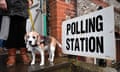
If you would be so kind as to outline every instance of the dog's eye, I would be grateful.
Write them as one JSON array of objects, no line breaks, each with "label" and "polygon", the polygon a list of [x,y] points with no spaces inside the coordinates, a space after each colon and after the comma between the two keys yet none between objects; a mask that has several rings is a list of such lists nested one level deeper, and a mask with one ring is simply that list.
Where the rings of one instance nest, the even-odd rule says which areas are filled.
[{"label": "dog's eye", "polygon": [[35,39],[35,36],[33,36],[33,39]]},{"label": "dog's eye", "polygon": [[29,36],[26,37],[29,38]]}]

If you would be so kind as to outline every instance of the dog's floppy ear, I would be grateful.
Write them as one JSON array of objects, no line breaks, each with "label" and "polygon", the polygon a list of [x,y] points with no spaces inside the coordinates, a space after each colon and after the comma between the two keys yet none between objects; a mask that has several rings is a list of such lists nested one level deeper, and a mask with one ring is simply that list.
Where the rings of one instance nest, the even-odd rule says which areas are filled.
[{"label": "dog's floppy ear", "polygon": [[37,45],[41,44],[40,43],[40,35],[38,33],[37,38]]},{"label": "dog's floppy ear", "polygon": [[28,32],[27,32],[24,37],[25,42],[26,44],[27,40]]}]

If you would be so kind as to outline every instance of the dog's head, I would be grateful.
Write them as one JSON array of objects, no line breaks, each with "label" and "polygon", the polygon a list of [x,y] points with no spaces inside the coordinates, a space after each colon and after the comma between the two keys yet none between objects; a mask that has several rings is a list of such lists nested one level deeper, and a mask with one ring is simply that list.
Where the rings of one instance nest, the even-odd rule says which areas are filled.
[{"label": "dog's head", "polygon": [[34,31],[26,33],[25,38],[24,36],[25,42],[26,44],[32,46],[38,45],[39,41],[38,43],[39,39],[39,33],[38,33]]}]

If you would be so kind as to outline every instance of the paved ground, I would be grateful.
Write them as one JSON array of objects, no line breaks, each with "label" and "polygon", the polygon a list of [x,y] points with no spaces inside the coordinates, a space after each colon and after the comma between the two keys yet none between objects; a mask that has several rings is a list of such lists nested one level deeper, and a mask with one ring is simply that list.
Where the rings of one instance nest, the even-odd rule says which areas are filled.
[{"label": "paved ground", "polygon": [[54,69],[59,70],[59,67],[64,68],[68,67],[69,65],[70,67],[69,63],[65,62],[59,62],[59,65],[56,60],[55,62],[57,63],[53,64],[49,64],[47,61],[46,64],[44,66],[40,66],[39,64],[39,60],[38,63],[37,61],[35,65],[24,65],[21,60],[19,54],[17,54],[16,58],[17,56],[17,61],[16,59],[17,63],[16,61],[17,64],[15,66],[11,67],[7,67],[5,63],[7,59],[7,54],[2,55],[4,54],[0,55],[0,72],[47,72],[45,71],[49,72],[53,72],[50,70],[52,69],[56,70]]},{"label": "paved ground", "polygon": [[[66,66],[67,64],[63,62],[63,63],[60,63],[59,61],[58,62],[56,61],[55,65],[50,65],[50,64],[48,64],[44,66],[43,67],[39,66],[39,64],[37,64],[32,66],[31,65],[25,65],[21,62],[21,59],[19,58],[19,55],[17,56],[18,58],[17,58],[17,64],[14,67],[6,67],[5,63],[7,59],[6,58],[7,58],[7,54],[4,54],[4,55],[0,55],[0,72],[32,72],[33,71],[34,72],[34,71],[37,72],[38,69],[38,72],[41,70],[43,70],[45,68],[45,69],[49,69],[50,68],[51,69],[51,67],[56,68],[57,66],[62,66],[64,68],[69,66]],[[109,68],[109,67],[107,67],[104,69],[105,72],[120,72],[120,63],[117,64],[115,67],[115,68]],[[57,63],[59,62],[60,64],[56,64]],[[64,61],[63,59],[62,61]],[[60,65],[60,64],[62,64]],[[68,64],[69,65],[69,64]],[[116,68],[116,69],[115,69]]]},{"label": "paved ground", "polygon": [[120,72],[120,62],[116,63],[113,67],[118,71],[116,72]]},{"label": "paved ground", "polygon": [[117,70],[113,68],[107,67],[103,69],[105,70],[103,71],[108,72],[117,72]]}]

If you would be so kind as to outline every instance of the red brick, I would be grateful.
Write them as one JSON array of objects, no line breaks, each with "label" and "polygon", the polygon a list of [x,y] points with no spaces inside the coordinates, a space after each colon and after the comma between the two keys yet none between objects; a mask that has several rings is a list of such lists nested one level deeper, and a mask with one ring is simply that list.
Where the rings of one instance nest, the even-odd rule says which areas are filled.
[{"label": "red brick", "polygon": [[[65,1],[63,0],[49,0],[50,12],[49,23],[48,23],[50,36],[51,34],[53,36],[61,42],[61,37],[62,39],[61,35],[62,33],[61,34],[62,31],[61,25],[62,27],[62,21],[66,19],[66,10],[68,9],[71,15],[69,16],[74,16],[75,14],[75,4],[74,6],[75,2],[74,1],[76,0],[71,0],[73,1],[69,4],[65,3]],[[57,53],[59,54],[59,49]]]}]

